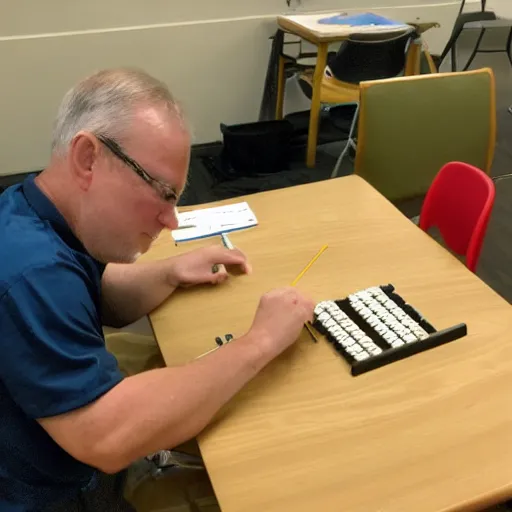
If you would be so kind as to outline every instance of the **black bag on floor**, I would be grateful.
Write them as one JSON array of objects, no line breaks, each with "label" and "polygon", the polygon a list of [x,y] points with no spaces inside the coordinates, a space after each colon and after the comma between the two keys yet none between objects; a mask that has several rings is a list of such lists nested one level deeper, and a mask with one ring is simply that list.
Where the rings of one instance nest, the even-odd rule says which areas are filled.
[{"label": "black bag on floor", "polygon": [[277,172],[288,169],[291,150],[291,143],[293,135],[293,125],[285,120],[277,120],[227,126],[221,123],[221,129],[223,136],[223,148],[221,157],[223,173],[232,178],[238,176],[252,176]]}]

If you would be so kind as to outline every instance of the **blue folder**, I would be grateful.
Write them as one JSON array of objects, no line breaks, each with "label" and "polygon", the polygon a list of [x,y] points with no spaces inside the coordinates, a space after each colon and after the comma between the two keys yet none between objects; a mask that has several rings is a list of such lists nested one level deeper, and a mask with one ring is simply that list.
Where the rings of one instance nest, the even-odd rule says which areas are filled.
[{"label": "blue folder", "polygon": [[360,26],[405,26],[404,23],[395,21],[372,13],[362,13],[364,14],[346,15],[341,14],[321,19],[317,22],[321,24],[338,25],[347,25],[355,27]]}]

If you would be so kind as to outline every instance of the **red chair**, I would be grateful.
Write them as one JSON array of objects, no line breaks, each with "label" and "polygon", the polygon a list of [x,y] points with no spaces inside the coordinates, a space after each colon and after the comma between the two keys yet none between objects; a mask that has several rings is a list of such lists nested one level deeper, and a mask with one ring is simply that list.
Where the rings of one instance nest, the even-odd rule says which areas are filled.
[{"label": "red chair", "polygon": [[495,187],[492,179],[481,170],[469,164],[458,162],[452,162],[445,165],[439,172],[432,183],[428,191],[421,211],[419,225],[422,230],[426,231],[432,227],[437,227],[448,247],[457,254],[466,257],[466,264],[469,269],[474,272],[477,264],[495,198]]}]

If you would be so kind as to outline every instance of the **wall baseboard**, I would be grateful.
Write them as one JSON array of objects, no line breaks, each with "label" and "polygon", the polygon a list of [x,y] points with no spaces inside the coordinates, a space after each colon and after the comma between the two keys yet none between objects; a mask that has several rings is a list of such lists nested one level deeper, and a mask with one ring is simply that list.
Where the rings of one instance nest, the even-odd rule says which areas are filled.
[{"label": "wall baseboard", "polygon": [[[194,158],[216,154],[222,146],[222,142],[220,141],[206,143],[194,144],[191,149],[191,157]],[[6,188],[12,185],[22,182],[25,178],[31,174],[38,174],[43,170],[40,169],[20,173],[4,175],[0,175],[0,193]]]}]

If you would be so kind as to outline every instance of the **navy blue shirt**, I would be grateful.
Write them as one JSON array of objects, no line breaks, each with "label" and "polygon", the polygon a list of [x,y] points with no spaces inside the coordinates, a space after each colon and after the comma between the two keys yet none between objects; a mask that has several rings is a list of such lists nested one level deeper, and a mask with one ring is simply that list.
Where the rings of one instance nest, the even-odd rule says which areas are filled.
[{"label": "navy blue shirt", "polygon": [[100,312],[101,278],[104,266],[88,254],[51,201],[42,193],[31,176],[22,184],[10,188],[0,195],[0,508],[2,512],[41,511],[51,503],[77,495],[81,490],[94,485],[95,470],[75,459],[57,445],[35,419],[57,415],[82,407],[98,398],[122,380],[116,360],[105,348]]}]

